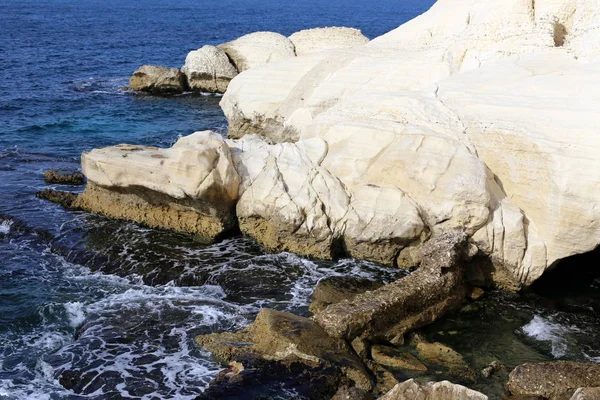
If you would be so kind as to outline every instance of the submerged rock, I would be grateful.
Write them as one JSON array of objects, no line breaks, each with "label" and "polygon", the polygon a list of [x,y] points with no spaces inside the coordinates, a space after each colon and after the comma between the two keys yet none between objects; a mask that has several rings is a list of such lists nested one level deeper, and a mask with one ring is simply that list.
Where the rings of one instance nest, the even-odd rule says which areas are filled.
[{"label": "submerged rock", "polygon": [[399,384],[386,394],[378,399],[381,400],[488,400],[487,396],[479,392],[472,390],[460,385],[453,384],[447,381],[437,382],[420,383],[412,379]]},{"label": "submerged rock", "polygon": [[373,378],[362,362],[352,351],[345,341],[331,337],[317,324],[312,320],[287,313],[267,309],[263,309],[258,315],[254,323],[246,330],[235,333],[224,333],[201,335],[196,338],[196,342],[218,358],[227,361],[236,360],[252,354],[267,360],[286,362],[295,361],[304,363],[312,367],[324,366],[336,368],[355,383],[357,387],[366,390],[371,390],[373,386]]},{"label": "submerged rock", "polygon": [[308,309],[313,313],[317,313],[321,311],[331,304],[338,303],[343,300],[350,299],[359,294],[376,289],[384,285],[383,283],[364,278],[351,277],[347,276],[332,276],[319,281],[311,297],[313,299]]},{"label": "submerged rock", "polygon": [[290,40],[283,35],[273,32],[257,32],[245,35],[235,40],[217,46],[225,52],[239,72],[275,61],[293,57],[295,56],[294,46]]},{"label": "submerged rock", "polygon": [[289,38],[295,47],[295,51],[297,56],[318,52],[325,50],[333,49],[354,47],[364,45],[369,42],[368,38],[364,36],[360,30],[346,27],[326,27],[322,28],[317,28],[302,30],[292,34]]},{"label": "submerged rock", "polygon": [[58,184],[79,185],[83,185],[85,182],[85,177],[81,172],[77,171],[52,169],[44,172],[44,178],[47,184]]},{"label": "submerged rock", "polygon": [[157,94],[176,94],[184,92],[187,87],[185,75],[178,68],[169,68],[161,66],[143,65],[137,70],[132,75],[129,82],[129,89],[137,91],[142,91]]},{"label": "submerged rock", "polygon": [[465,299],[465,287],[463,277],[463,264],[468,240],[464,233],[457,232],[433,238],[422,247],[422,266],[410,275],[371,292],[359,295],[350,301],[346,300],[328,307],[322,312],[316,315],[315,319],[332,337],[343,338],[350,341],[357,337],[401,343],[405,333],[433,322],[441,316],[457,308]]},{"label": "submerged rock", "polygon": [[520,395],[533,395],[542,396],[551,400],[568,400],[573,396],[578,388],[591,388],[600,387],[600,364],[590,363],[580,363],[568,361],[557,361],[553,362],[529,363],[518,366],[510,373],[507,385],[508,390],[513,394]]},{"label": "submerged rock", "polygon": [[230,81],[237,75],[237,71],[230,61],[226,53],[221,49],[214,46],[206,45],[201,48],[190,52],[187,56],[182,71],[187,78],[188,86],[192,90],[215,93],[225,93]]}]

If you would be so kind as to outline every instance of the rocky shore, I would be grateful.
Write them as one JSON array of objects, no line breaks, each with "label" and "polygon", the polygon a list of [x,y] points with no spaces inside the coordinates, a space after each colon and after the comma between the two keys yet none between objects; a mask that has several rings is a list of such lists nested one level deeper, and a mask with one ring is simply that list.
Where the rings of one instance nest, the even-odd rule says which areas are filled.
[{"label": "rocky shore", "polygon": [[[218,46],[205,46],[189,54],[181,70],[143,65],[131,78],[130,89],[165,94],[187,91],[226,92],[220,104],[229,122],[228,139],[210,131],[192,133],[168,149],[124,144],[90,151],[81,157],[86,190],[67,206],[189,234],[208,242],[241,231],[271,251],[288,251],[315,258],[352,257],[416,271],[388,285],[364,282],[338,295],[333,288],[315,290],[330,293],[311,308],[315,314],[311,319],[264,309],[247,330],[198,336],[197,343],[230,366],[207,393],[254,378],[257,371],[295,371],[309,382],[320,382],[315,398],[450,399],[486,399],[485,395],[450,382],[424,383],[410,379],[401,383],[389,369],[419,372],[442,367],[458,383],[467,385],[503,367],[492,363],[485,372],[473,371],[457,352],[440,344],[425,342],[412,332],[459,308],[468,299],[479,299],[485,287],[496,286],[513,290],[528,287],[564,258],[594,250],[600,243],[600,108],[598,62],[600,55],[600,4],[595,0],[569,1],[481,0],[456,3],[440,0],[427,13],[370,42],[357,31],[342,27],[301,31],[287,38],[273,32],[257,32]],[[598,399],[598,365],[555,362],[519,366],[511,373],[507,387],[511,395],[547,399]]]}]

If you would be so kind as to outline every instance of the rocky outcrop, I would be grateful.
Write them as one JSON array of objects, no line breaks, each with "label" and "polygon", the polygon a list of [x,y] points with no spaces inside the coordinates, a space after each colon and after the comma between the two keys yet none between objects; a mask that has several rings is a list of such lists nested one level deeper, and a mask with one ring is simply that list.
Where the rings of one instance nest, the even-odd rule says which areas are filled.
[{"label": "rocky outcrop", "polygon": [[357,29],[344,27],[326,27],[324,28],[317,28],[302,30],[291,35],[289,38],[295,47],[295,51],[297,56],[333,49],[348,48],[364,45],[369,42],[369,39],[363,35],[361,31]]},{"label": "rocky outcrop", "polygon": [[236,68],[240,72],[275,61],[281,60],[295,56],[294,46],[290,40],[283,35],[273,32],[255,32],[241,37],[230,42],[225,43],[217,46],[225,51]]},{"label": "rocky outcrop", "polygon": [[151,226],[169,229],[180,232],[192,233],[202,240],[211,240],[235,227],[234,206],[238,196],[239,176],[234,167],[230,150],[220,135],[205,130],[182,138],[172,147],[167,149],[144,146],[121,145],[93,150],[82,155],[83,171],[89,182],[83,194],[77,200],[74,205],[82,209],[103,214],[110,217],[135,221]]},{"label": "rocky outcrop", "polygon": [[143,65],[137,70],[132,75],[129,82],[129,89],[131,90],[147,92],[155,94],[176,94],[184,92],[187,87],[185,75],[178,68],[168,68],[161,66]]},{"label": "rocky outcrop", "polygon": [[345,339],[351,341],[357,337],[365,338],[375,342],[384,341],[395,343],[403,343],[405,333],[433,322],[442,315],[458,307],[465,300],[465,289],[463,277],[463,263],[466,257],[467,237],[462,233],[450,233],[431,239],[422,248],[422,266],[410,275],[378,289],[332,305],[314,317],[316,322],[332,337]]},{"label": "rocky outcrop", "polygon": [[412,379],[397,385],[390,391],[378,400],[486,400],[489,398],[483,394],[459,385],[453,384],[447,381],[437,382],[420,383]]},{"label": "rocky outcrop", "polygon": [[187,56],[182,71],[186,76],[189,88],[192,90],[214,93],[221,93],[225,92],[231,80],[237,75],[237,71],[230,61],[227,55],[223,50],[214,46],[206,45],[199,49],[190,52]]},{"label": "rocky outcrop", "polygon": [[56,184],[79,185],[83,185],[85,182],[85,178],[82,172],[70,170],[52,169],[44,172],[44,179],[47,184]]},{"label": "rocky outcrop", "polygon": [[78,209],[76,202],[78,198],[78,194],[70,192],[60,191],[55,190],[51,189],[43,189],[35,194],[36,197],[42,199],[50,201],[58,204],[68,209]]},{"label": "rocky outcrop", "polygon": [[[600,20],[596,0],[569,1],[510,1],[480,0],[463,2],[439,1],[427,13],[362,47],[321,52],[252,70],[235,79],[221,102],[234,136],[256,131],[277,142],[322,138],[330,148],[321,165],[340,180],[354,197],[361,187],[372,185],[397,189],[414,207],[427,231],[434,232],[463,227],[482,253],[493,260],[493,279],[508,286],[528,285],[562,258],[594,249],[600,242],[598,149],[600,138],[592,128],[598,125],[597,65]],[[362,250],[357,256],[368,257]]]},{"label": "rocky outcrop", "polygon": [[195,339],[198,344],[218,358],[227,361],[241,359],[250,354],[269,360],[284,362],[298,361],[313,367],[322,366],[337,368],[360,388],[367,391],[372,389],[374,381],[371,373],[343,340],[329,337],[323,329],[312,320],[290,314],[267,309],[263,309],[258,315],[254,323],[246,330],[235,333],[225,333],[201,335]]},{"label": "rocky outcrop", "polygon": [[[528,363],[518,366],[510,373],[507,385],[508,390],[513,394],[520,395],[537,395],[552,400],[568,400],[575,396],[575,392],[580,388],[596,388],[600,387],[600,364],[590,363],[581,363],[566,361],[558,361],[554,362]],[[594,393],[591,389],[579,391],[579,396],[589,393]]]}]

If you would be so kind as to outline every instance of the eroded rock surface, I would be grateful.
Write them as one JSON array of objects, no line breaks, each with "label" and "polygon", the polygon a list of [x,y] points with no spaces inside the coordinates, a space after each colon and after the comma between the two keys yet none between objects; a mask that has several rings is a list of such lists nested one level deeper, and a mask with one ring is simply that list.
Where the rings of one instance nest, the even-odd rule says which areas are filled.
[{"label": "eroded rock surface", "polygon": [[311,297],[312,301],[309,310],[313,313],[318,313],[330,305],[347,299],[351,299],[357,295],[377,289],[383,285],[383,283],[364,278],[351,277],[347,276],[332,276],[319,281]]},{"label": "eroded rock surface", "polygon": [[518,366],[510,373],[507,385],[508,390],[513,394],[520,395],[535,395],[542,396],[551,400],[569,400],[574,395],[578,388],[596,388],[600,387],[600,364],[590,363],[581,363],[566,361],[557,361],[553,362],[529,363]]},{"label": "eroded rock surface", "polygon": [[488,400],[487,396],[479,392],[467,388],[463,386],[451,383],[447,381],[437,382],[420,383],[412,379],[397,385],[385,395],[379,398],[379,400]]},{"label": "eroded rock surface", "polygon": [[173,94],[182,93],[187,87],[185,75],[178,68],[169,68],[161,66],[143,65],[137,70],[132,75],[129,82],[129,89],[138,91],[142,91],[157,94]]},{"label": "eroded rock surface", "polygon": [[432,239],[423,246],[422,252],[423,262],[420,268],[408,276],[374,291],[359,295],[353,299],[334,304],[315,316],[315,320],[333,337],[346,339],[350,341],[359,336],[377,341],[381,340],[401,344],[405,333],[434,321],[442,315],[458,307],[465,299],[465,289],[462,263],[466,256],[467,236],[463,233],[457,232],[442,235]]},{"label": "eroded rock surface", "polygon": [[[561,258],[593,250],[600,242],[600,160],[597,156],[600,140],[595,127],[600,124],[598,77],[600,17],[597,0],[568,1],[564,0],[509,1],[479,0],[460,2],[441,0],[421,16],[363,46],[319,52],[252,69],[234,79],[221,102],[233,136],[259,132],[273,142],[301,142],[318,137],[326,142],[328,151],[319,165],[340,180],[350,194],[350,203],[360,199],[367,209],[375,204],[387,212],[387,218],[398,222],[422,220],[422,236],[463,228],[482,253],[493,260],[496,282],[513,287],[530,284]],[[396,239],[406,244],[405,232],[418,243],[412,230],[392,222],[387,226],[378,221],[374,226],[390,233],[389,244]],[[385,203],[376,201],[373,193],[361,198],[361,189],[370,185],[397,191],[396,200]],[[361,259],[373,256],[360,247],[364,237],[356,232],[357,241],[347,248]],[[381,252],[383,261],[396,251]],[[365,226],[365,238],[373,231]],[[395,204],[405,204],[394,213]]]},{"label": "eroded rock surface", "polygon": [[75,203],[78,208],[103,214],[110,217],[135,221],[154,227],[165,228],[193,234],[204,240],[210,240],[235,227],[234,207],[237,199],[240,178],[234,167],[229,148],[221,136],[209,131],[204,131],[182,138],[169,149],[141,146],[121,145],[93,150],[82,155],[82,168],[89,182],[84,192]]},{"label": "eroded rock surface", "polygon": [[231,63],[226,53],[221,49],[214,46],[206,45],[199,49],[190,52],[187,56],[182,71],[186,76],[189,88],[192,90],[215,93],[224,93],[228,87],[229,83],[237,74],[237,70]]}]

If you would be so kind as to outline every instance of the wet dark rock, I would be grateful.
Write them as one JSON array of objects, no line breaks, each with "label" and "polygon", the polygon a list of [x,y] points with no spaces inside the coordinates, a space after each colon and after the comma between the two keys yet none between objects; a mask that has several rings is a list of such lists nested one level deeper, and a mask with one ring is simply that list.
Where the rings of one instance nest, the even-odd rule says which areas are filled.
[{"label": "wet dark rock", "polygon": [[68,209],[77,209],[73,206],[75,201],[78,197],[77,193],[53,190],[54,189],[45,189],[36,193],[36,197],[56,203]]},{"label": "wet dark rock", "polygon": [[85,177],[81,172],[77,171],[67,170],[52,169],[45,172],[44,175],[45,182],[49,184],[58,184],[79,185],[83,185],[85,182]]},{"label": "wet dark rock", "polygon": [[393,343],[401,343],[405,333],[431,323],[447,313],[459,307],[465,299],[466,290],[463,278],[463,262],[467,256],[468,247],[467,236],[461,232],[453,232],[430,239],[421,249],[422,263],[421,267],[410,275],[371,292],[361,294],[350,300],[345,300],[330,306],[315,316],[315,320],[321,325],[330,336],[351,341],[358,336],[374,341],[387,341]]},{"label": "wet dark rock", "polygon": [[376,398],[372,394],[365,391],[361,389],[354,387],[342,386],[336,393],[331,400],[373,400]]},{"label": "wet dark rock", "polygon": [[510,373],[507,387],[511,394],[522,395],[532,395],[542,396],[551,400],[569,400],[578,388],[596,387],[600,387],[600,364],[590,363],[580,363],[568,361],[557,361],[553,362],[528,363],[518,366]]},{"label": "wet dark rock", "polygon": [[338,303],[344,300],[349,300],[360,294],[377,289],[384,284],[364,278],[344,276],[333,276],[320,280],[312,296],[312,302],[309,308],[310,311],[315,314],[322,311],[328,306],[332,304]]},{"label": "wet dark rock", "polygon": [[379,400],[488,400],[487,396],[481,393],[447,381],[420,383],[412,379],[397,385],[385,395],[379,398]]},{"label": "wet dark rock", "polygon": [[237,361],[244,357],[253,356],[274,361],[303,363],[312,368],[323,367],[332,367],[354,382],[357,387],[367,390],[371,390],[374,384],[373,379],[368,369],[352,351],[345,341],[329,337],[323,329],[312,320],[287,313],[267,309],[263,309],[258,315],[254,323],[248,329],[235,333],[220,333],[197,336],[196,342],[212,353],[216,357],[224,361]]}]

